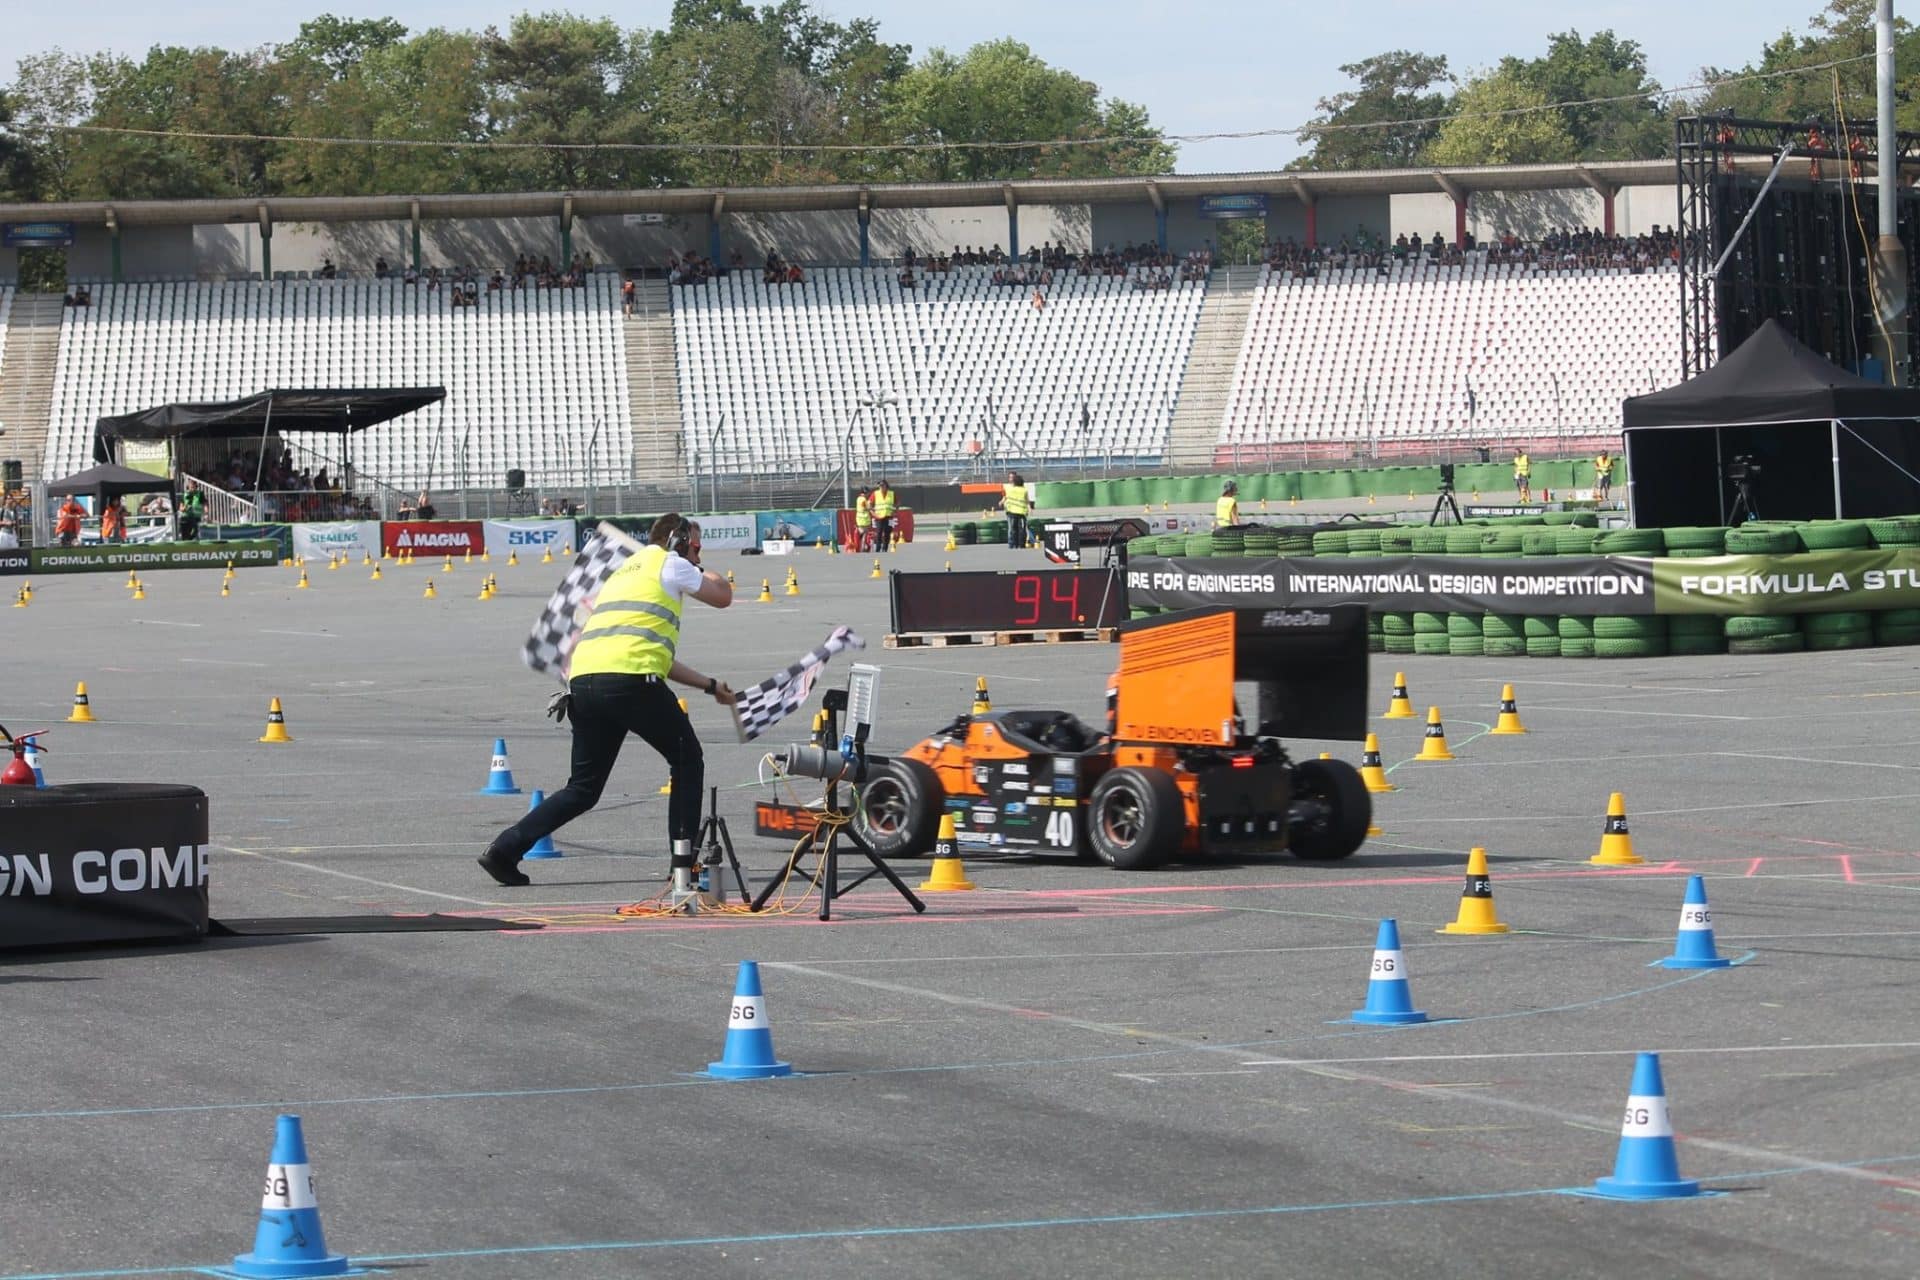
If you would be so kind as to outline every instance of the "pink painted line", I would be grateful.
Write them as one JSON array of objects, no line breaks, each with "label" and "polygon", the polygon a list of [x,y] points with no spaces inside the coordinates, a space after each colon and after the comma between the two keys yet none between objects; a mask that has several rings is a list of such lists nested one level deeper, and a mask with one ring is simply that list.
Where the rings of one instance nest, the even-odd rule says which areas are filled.
[{"label": "pink painted line", "polygon": [[1752,877],[1766,860],[1764,857],[1756,857],[1751,860],[1746,873],[1746,877]]},{"label": "pink painted line", "polygon": [[548,924],[538,929],[506,931],[502,936],[517,938],[595,933],[633,933],[645,930],[647,925],[662,924],[677,930],[704,930],[777,927],[849,927],[857,925],[895,925],[909,923],[967,923],[989,919],[1002,920],[1110,919],[1203,914],[1218,910],[1211,907],[1172,907],[1131,909],[1126,911],[1094,913],[1075,911],[1033,913],[1014,916],[991,916],[983,914],[917,916],[908,911],[889,916],[846,914],[838,903],[832,921],[819,922],[816,910],[789,916],[772,915],[686,919],[670,916],[632,918],[631,922],[587,925]]},{"label": "pink painted line", "polygon": [[1840,855],[1839,860],[1843,872],[1845,883],[1855,883],[1855,876],[1850,855]]},{"label": "pink painted line", "polygon": [[[1084,897],[1113,897],[1222,892],[1277,891],[1347,887],[1398,886],[1433,884],[1459,884],[1459,872],[1437,875],[1384,877],[1362,877],[1304,882],[1210,885],[1171,885],[1156,887],[1122,888],[1058,889],[1025,891],[1022,896],[1031,898]],[[1495,878],[1503,882],[1522,880],[1668,875],[1686,873],[1688,864],[1670,862],[1659,866],[1502,873]]]}]

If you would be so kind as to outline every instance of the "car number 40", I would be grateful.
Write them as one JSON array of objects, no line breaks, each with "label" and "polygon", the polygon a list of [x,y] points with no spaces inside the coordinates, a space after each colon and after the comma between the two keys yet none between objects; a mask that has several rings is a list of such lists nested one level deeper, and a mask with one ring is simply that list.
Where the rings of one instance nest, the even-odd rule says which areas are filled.
[{"label": "car number 40", "polygon": [[1074,816],[1072,810],[1056,810],[1049,816],[1044,829],[1044,839],[1048,845],[1059,848],[1069,848],[1074,846],[1075,842]]}]

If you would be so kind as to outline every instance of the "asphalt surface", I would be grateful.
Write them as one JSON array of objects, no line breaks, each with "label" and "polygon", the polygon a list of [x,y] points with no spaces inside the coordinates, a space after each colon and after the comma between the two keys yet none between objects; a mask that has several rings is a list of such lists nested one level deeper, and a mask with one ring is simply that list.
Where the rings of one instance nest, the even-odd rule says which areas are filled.
[{"label": "asphalt surface", "polygon": [[[634,742],[600,809],[557,834],[565,859],[531,865],[533,888],[497,889],[472,859],[527,799],[480,797],[493,739],[504,735],[522,789],[560,785],[568,737],[541,716],[549,686],[519,665],[518,648],[557,567],[492,565],[505,594],[475,601],[483,567],[420,565],[369,582],[366,568],[244,571],[223,600],[217,572],[153,573],[138,604],[114,574],[39,580],[31,608],[0,610],[0,719],[16,730],[46,726],[52,781],[188,781],[211,796],[217,918],[443,912],[544,922],[536,932],[305,935],[0,959],[0,1276],[190,1275],[251,1248],[276,1113],[303,1115],[329,1245],[371,1268],[463,1277],[1430,1275],[1910,1276],[1920,1270],[1920,1029],[1914,1014],[1920,875],[1920,678],[1914,650],[1608,662],[1375,657],[1371,706],[1383,710],[1396,667],[1419,706],[1442,705],[1456,762],[1416,764],[1420,720],[1375,721],[1398,791],[1376,798],[1384,835],[1335,866],[1274,859],[1131,874],[1046,860],[968,862],[978,892],[937,896],[919,917],[882,885],[856,889],[822,926],[809,907],[769,918],[623,919],[616,907],[656,895],[666,873],[662,765]],[[886,596],[867,559],[797,556],[802,596],[756,605],[748,589],[785,566],[728,553],[743,599],[725,614],[688,606],[691,661],[742,683],[766,675],[848,622],[884,668],[878,746],[898,749],[966,710],[979,674],[999,706],[1056,706],[1096,718],[1115,652],[1102,644],[885,651]],[[1635,1206],[1566,1194],[1612,1171],[1635,1051],[1661,1051],[1683,1172],[1724,1195]],[[721,1053],[736,966],[760,961],[775,1044],[795,1079],[721,1084],[700,1074]],[[780,866],[784,847],[750,833],[758,747],[735,744],[721,708],[690,698],[735,842],[756,881]],[[1380,918],[1399,919],[1414,1002],[1436,1021],[1399,1030],[1355,1027]],[[1705,874],[1726,971],[1667,971],[1686,873]],[[1504,937],[1446,938],[1471,845],[1488,849]],[[1624,793],[1641,869],[1593,869],[1608,793]],[[888,559],[888,569],[1006,566],[1014,553],[922,543]],[[1511,681],[1530,734],[1487,737],[1501,683]],[[283,699],[292,745],[257,744],[272,696]],[[75,681],[86,680],[99,724],[63,725]]]}]

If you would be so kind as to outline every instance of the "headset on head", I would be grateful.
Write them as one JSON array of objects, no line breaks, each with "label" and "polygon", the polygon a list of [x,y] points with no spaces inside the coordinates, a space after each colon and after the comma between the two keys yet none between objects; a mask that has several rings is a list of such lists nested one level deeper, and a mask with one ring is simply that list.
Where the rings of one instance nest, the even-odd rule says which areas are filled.
[{"label": "headset on head", "polygon": [[685,557],[689,550],[693,533],[692,522],[683,516],[669,539],[668,548],[672,553]]}]

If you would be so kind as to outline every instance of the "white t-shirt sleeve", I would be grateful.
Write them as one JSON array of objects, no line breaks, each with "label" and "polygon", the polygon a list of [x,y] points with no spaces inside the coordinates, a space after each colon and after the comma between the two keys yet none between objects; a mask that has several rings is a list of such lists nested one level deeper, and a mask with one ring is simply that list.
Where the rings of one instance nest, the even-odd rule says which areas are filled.
[{"label": "white t-shirt sleeve", "polygon": [[661,584],[664,589],[682,598],[700,588],[703,578],[702,571],[686,559],[671,553],[664,561],[661,573]]}]

